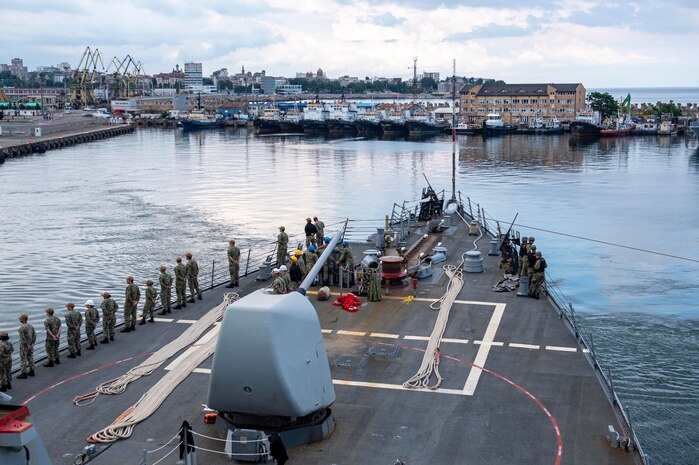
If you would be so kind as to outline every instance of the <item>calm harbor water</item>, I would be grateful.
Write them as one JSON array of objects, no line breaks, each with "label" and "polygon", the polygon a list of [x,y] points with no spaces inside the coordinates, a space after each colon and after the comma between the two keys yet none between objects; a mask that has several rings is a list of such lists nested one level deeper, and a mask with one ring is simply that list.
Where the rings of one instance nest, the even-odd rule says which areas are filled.
[{"label": "calm harbor water", "polygon": [[[35,325],[41,326],[43,308],[50,305],[63,312],[63,303],[97,297],[104,289],[123,300],[124,276],[133,274],[139,282],[156,277],[159,264],[174,265],[174,258],[191,250],[202,265],[224,259],[227,239],[236,238],[242,249],[272,242],[281,223],[292,233],[300,233],[306,216],[317,215],[329,224],[346,217],[374,222],[352,224],[354,237],[363,238],[366,226],[379,224],[394,202],[418,198],[426,175],[437,189],[450,188],[451,140],[441,136],[426,141],[343,139],[297,136],[257,137],[244,130],[183,133],[179,131],[146,129],[125,136],[6,162],[0,169],[0,241],[3,245],[3,278],[0,285],[0,327],[16,333],[16,314],[27,311]],[[552,277],[575,306],[604,361],[611,369],[622,399],[628,406],[646,452],[661,464],[691,463],[699,457],[697,419],[699,412],[699,302],[698,263],[581,240],[554,233],[559,232],[697,259],[699,255],[699,153],[695,138],[628,138],[579,143],[567,136],[512,136],[496,138],[461,136],[458,142],[457,188],[485,208],[487,214],[506,223],[519,211],[517,223],[553,232],[519,228],[524,235],[533,234],[548,261]]]}]

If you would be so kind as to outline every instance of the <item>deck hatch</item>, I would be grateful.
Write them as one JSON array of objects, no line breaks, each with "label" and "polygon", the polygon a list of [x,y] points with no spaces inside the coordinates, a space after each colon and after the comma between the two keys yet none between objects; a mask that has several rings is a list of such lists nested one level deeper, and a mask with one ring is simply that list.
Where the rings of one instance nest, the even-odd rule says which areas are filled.
[{"label": "deck hatch", "polygon": [[375,344],[370,346],[367,352],[369,356],[380,358],[397,358],[400,353],[400,347],[394,345],[380,344]]},{"label": "deck hatch", "polygon": [[333,361],[333,365],[336,367],[345,369],[354,370],[360,369],[367,365],[368,357],[364,356],[360,357],[356,356],[343,355],[338,357]]}]

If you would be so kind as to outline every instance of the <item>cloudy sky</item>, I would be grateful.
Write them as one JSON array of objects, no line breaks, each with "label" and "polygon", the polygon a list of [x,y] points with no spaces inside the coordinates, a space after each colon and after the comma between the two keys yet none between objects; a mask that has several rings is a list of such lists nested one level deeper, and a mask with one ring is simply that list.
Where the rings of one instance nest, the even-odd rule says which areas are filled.
[{"label": "cloudy sky", "polygon": [[8,63],[12,57],[22,57],[29,68],[66,61],[76,67],[86,46],[99,48],[107,61],[130,54],[143,63],[148,74],[166,71],[186,61],[202,61],[205,75],[225,66],[229,71],[265,69],[268,74],[290,76],[320,67],[332,78],[342,75],[365,76],[410,77],[413,57],[418,56],[418,70],[451,75],[452,58],[457,60],[457,75],[491,77],[511,82],[582,82],[588,87],[699,86],[699,2],[692,0],[589,1],[585,0],[353,0],[61,0],[0,0],[0,63]]}]

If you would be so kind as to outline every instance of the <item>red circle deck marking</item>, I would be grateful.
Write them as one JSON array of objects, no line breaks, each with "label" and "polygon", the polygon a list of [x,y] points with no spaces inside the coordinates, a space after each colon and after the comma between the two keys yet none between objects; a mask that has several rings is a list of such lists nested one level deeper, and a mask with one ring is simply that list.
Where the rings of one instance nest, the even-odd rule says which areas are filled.
[{"label": "red circle deck marking", "polygon": [[[555,433],[557,444],[557,454],[553,465],[560,465],[562,461],[562,450],[563,446],[562,441],[562,436],[556,420],[550,412],[539,399],[526,389],[504,376],[498,373],[475,364],[455,357],[445,355],[441,355],[441,357],[477,368],[488,374],[504,381],[517,389],[535,402],[540,409],[544,412],[552,425]],[[380,343],[381,344],[396,346],[401,348],[424,352],[424,349],[408,346],[403,346],[394,344]]]},{"label": "red circle deck marking", "polygon": [[123,363],[142,357],[151,355],[156,352],[148,352],[137,355],[124,359],[112,362],[93,369],[73,376],[69,378],[65,379],[46,388],[33,395],[23,402],[22,405],[25,405],[41,395],[61,385],[84,376],[88,375],[108,367]]}]

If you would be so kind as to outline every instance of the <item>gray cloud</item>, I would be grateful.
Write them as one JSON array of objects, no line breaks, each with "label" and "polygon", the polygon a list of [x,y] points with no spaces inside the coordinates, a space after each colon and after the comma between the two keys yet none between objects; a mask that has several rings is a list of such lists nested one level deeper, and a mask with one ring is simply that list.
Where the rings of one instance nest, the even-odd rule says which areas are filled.
[{"label": "gray cloud", "polygon": [[609,3],[596,5],[588,11],[576,11],[566,20],[572,23],[589,27],[626,27],[633,31],[640,31],[664,34],[680,34],[696,32],[697,28],[695,11],[697,4],[689,0],[670,0],[662,3],[655,2]]},{"label": "gray cloud", "polygon": [[382,15],[377,16],[373,16],[370,20],[370,22],[376,25],[388,27],[393,27],[404,23],[407,20],[404,18],[397,18],[390,13],[391,12],[387,12]]},{"label": "gray cloud", "polygon": [[531,8],[552,9],[557,8],[560,4],[560,0],[531,0],[519,2],[514,2],[511,0],[444,0],[433,2],[426,0],[403,0],[399,1],[393,0],[368,0],[369,3],[375,5],[396,5],[423,10],[432,10],[441,7],[449,8],[464,7],[468,7],[473,8],[477,7],[498,8]]}]

